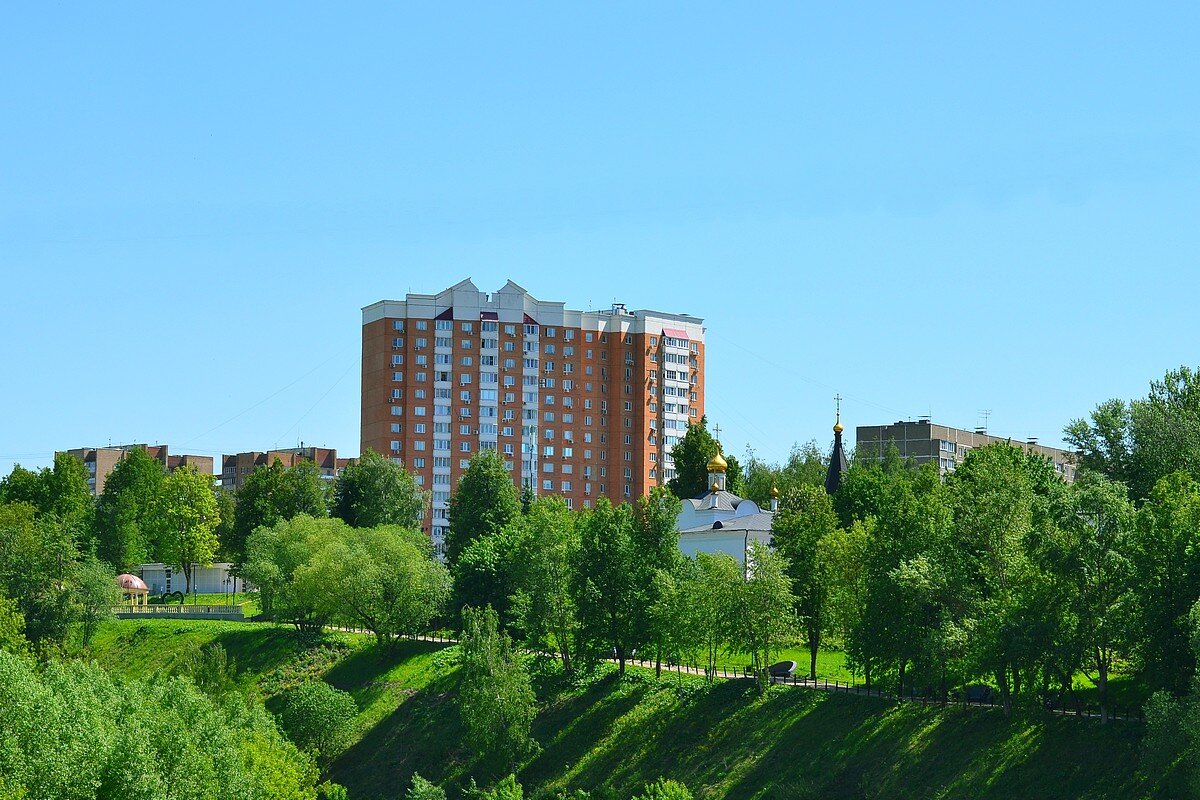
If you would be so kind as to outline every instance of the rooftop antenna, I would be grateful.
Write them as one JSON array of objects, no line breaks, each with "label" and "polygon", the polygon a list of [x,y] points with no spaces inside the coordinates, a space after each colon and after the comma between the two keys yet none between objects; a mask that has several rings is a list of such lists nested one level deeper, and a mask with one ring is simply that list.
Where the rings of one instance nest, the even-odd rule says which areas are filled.
[{"label": "rooftop antenna", "polygon": [[992,413],[992,409],[984,409],[979,412],[983,420],[983,430],[985,434],[987,433],[989,424],[989,420]]}]

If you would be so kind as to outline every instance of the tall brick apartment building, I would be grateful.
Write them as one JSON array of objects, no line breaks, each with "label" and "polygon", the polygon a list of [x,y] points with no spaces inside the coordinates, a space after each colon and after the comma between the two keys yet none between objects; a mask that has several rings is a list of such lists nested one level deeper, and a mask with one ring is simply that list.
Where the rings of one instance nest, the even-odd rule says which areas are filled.
[{"label": "tall brick apartment building", "polygon": [[537,495],[560,494],[573,508],[590,507],[600,495],[619,501],[640,496],[675,476],[669,454],[689,423],[704,415],[704,326],[698,317],[614,306],[604,311],[568,310],[564,303],[538,300],[512,281],[493,294],[482,292],[468,279],[435,295],[409,294],[404,301],[380,301],[363,308],[361,444],[404,464],[432,494],[431,536],[439,548],[446,529],[449,497],[472,454],[484,448],[500,452],[517,486],[530,486]]}]

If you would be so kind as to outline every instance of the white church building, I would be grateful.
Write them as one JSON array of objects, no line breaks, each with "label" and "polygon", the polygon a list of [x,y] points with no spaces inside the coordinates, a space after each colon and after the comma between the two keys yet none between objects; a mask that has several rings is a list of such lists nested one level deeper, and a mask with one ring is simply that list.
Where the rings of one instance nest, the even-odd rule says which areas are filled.
[{"label": "white church building", "polygon": [[[765,510],[749,499],[739,497],[726,489],[726,472],[728,464],[719,451],[707,464],[709,490],[697,498],[685,499],[675,525],[679,533],[679,548],[685,556],[692,557],[701,552],[712,554],[723,553],[729,555],[744,567],[751,542],[755,540],[769,547],[772,537],[772,522],[778,510],[778,489],[773,487],[770,493],[770,508]],[[849,465],[843,448],[839,406],[834,428],[834,445],[825,482],[826,491],[831,495],[836,492]]]},{"label": "white church building", "polygon": [[754,502],[726,490],[727,461],[718,453],[707,465],[710,489],[699,497],[684,500],[676,525],[679,532],[679,547],[684,555],[691,557],[701,552],[712,554],[725,553],[744,565],[751,541],[757,541],[769,546],[771,539],[772,520],[777,506],[778,490],[772,489],[771,510],[763,510]]}]

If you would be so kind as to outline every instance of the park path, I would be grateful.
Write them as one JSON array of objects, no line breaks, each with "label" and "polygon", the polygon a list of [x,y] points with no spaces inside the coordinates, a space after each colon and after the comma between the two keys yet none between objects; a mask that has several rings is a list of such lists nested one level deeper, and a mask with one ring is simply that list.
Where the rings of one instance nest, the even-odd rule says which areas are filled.
[{"label": "park path", "polygon": [[[869,690],[861,685],[845,683],[835,680],[803,678],[794,675],[786,677],[772,677],[771,685],[794,687],[815,691],[873,697],[901,702],[914,702],[927,706],[990,709],[1001,708],[996,703],[988,701],[943,701],[918,696],[902,697],[877,690]],[[1075,708],[1048,708],[1047,711],[1057,716],[1090,719],[1103,719],[1099,710],[1080,705]],[[705,677],[707,673],[701,668],[675,664],[662,664],[662,671],[671,674]],[[400,637],[411,640],[445,644],[459,644],[459,639],[420,634]],[[726,680],[753,680],[753,676],[724,668],[717,668],[715,677]],[[1108,719],[1114,721],[1142,721],[1141,710],[1135,714],[1129,712],[1117,713],[1110,711]],[[646,669],[655,669],[655,662],[638,659],[626,659],[626,664]],[[366,630],[332,626],[326,629],[355,634],[372,635]],[[604,659],[610,663],[618,663],[617,658]]]}]

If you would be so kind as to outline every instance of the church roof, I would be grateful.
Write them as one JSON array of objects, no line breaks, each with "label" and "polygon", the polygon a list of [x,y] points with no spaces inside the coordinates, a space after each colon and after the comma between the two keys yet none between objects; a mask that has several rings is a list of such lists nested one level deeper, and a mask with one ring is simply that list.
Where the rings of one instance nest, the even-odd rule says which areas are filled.
[{"label": "church roof", "polygon": [[684,530],[679,533],[700,533],[718,531],[730,532],[737,531],[771,531],[774,513],[767,511],[760,512],[739,517],[734,517],[695,527]]},{"label": "church roof", "polygon": [[691,504],[696,510],[703,510],[712,509],[710,496],[716,493],[717,499],[716,509],[733,512],[745,500],[737,495],[725,490],[719,490],[715,492],[710,491],[703,494],[698,498],[689,498],[683,502]]}]

